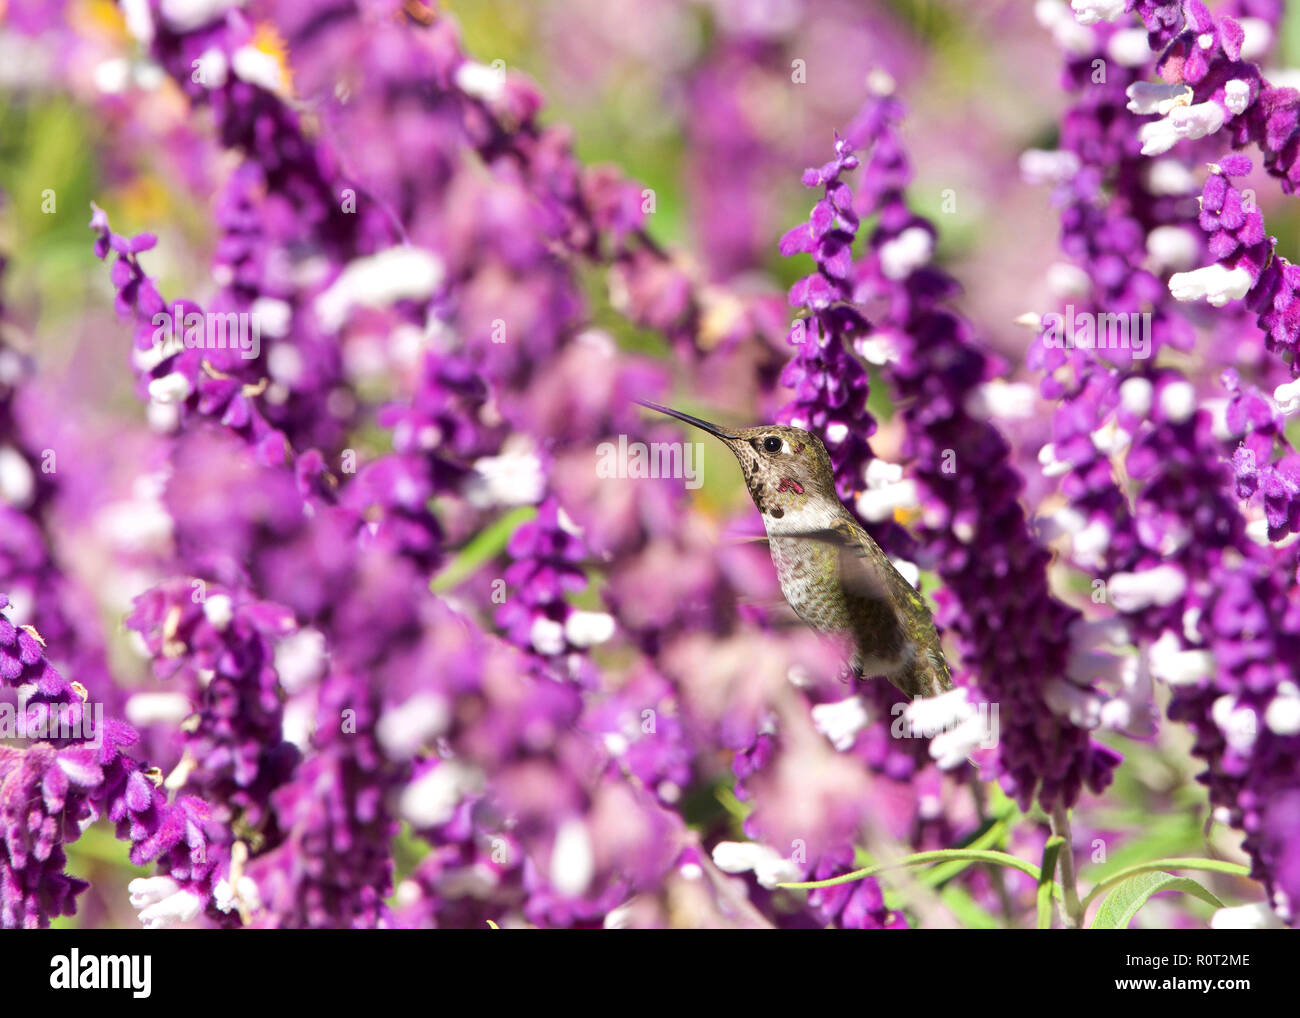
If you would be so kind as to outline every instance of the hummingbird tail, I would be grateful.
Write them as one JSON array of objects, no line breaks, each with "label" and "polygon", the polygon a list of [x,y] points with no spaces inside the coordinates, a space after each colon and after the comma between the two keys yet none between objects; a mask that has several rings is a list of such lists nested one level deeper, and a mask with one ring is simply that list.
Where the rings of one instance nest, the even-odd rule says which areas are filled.
[{"label": "hummingbird tail", "polygon": [[909,671],[890,680],[903,692],[913,698],[937,696],[952,689],[953,685],[951,677],[946,661],[940,652],[928,651],[919,655]]}]

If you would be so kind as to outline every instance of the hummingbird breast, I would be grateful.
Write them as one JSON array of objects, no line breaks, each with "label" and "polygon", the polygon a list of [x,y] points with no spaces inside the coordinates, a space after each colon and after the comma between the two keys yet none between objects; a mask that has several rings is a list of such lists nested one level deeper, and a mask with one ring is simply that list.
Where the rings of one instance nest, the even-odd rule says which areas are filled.
[{"label": "hummingbird breast", "polygon": [[797,615],[814,630],[846,638],[852,671],[861,676],[885,675],[891,677],[909,669],[916,657],[916,648],[890,599],[871,596],[845,589],[840,548],[829,542],[770,532],[769,547],[783,595]]},{"label": "hummingbird breast", "polygon": [[824,632],[841,632],[850,629],[851,624],[838,575],[838,554],[833,546],[792,537],[771,536],[769,540],[771,554],[783,595],[795,612],[810,626]]}]

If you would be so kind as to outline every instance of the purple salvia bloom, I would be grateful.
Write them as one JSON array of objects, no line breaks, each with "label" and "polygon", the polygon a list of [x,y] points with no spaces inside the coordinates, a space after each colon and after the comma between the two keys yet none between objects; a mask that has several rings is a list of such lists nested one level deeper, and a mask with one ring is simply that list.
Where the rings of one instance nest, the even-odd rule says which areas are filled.
[{"label": "purple salvia bloom", "polygon": [[857,145],[872,146],[863,176],[870,181],[878,155],[890,184],[871,195],[871,205],[858,204],[859,215],[878,213],[879,221],[854,279],[854,299],[886,298],[889,311],[881,324],[900,344],[890,376],[902,404],[910,469],[924,489],[920,528],[925,562],[945,579],[939,598],[939,621],[956,632],[965,667],[984,697],[1003,708],[997,771],[1008,791],[1024,805],[1036,798],[1046,807],[1074,804],[1084,787],[1100,792],[1107,785],[1120,758],[1069,719],[1057,691],[1064,692],[1070,648],[1069,630],[1079,615],[1051,595],[1045,572],[1050,555],[1033,539],[1020,500],[1023,484],[1004,440],[990,423],[972,417],[966,407],[977,385],[997,375],[1000,367],[975,344],[968,325],[941,305],[955,284],[929,262],[929,244],[917,247],[924,255],[908,258],[896,244],[911,230],[914,238],[933,235],[933,227],[909,211],[901,188],[909,176],[896,125],[902,114],[901,103],[886,94],[871,97],[846,133]]},{"label": "purple salvia bloom", "polygon": [[197,793],[218,809],[217,820],[240,831],[241,836],[274,843],[278,833],[268,827],[267,801],[271,792],[288,778],[299,758],[296,748],[282,740],[283,713],[282,694],[273,664],[273,641],[287,635],[294,627],[292,615],[277,605],[253,601],[246,593],[211,584],[177,578],[138,597],[125,625],[139,633],[154,660],[154,671],[161,679],[178,679],[196,709],[192,725],[183,726],[185,755],[175,784]]}]

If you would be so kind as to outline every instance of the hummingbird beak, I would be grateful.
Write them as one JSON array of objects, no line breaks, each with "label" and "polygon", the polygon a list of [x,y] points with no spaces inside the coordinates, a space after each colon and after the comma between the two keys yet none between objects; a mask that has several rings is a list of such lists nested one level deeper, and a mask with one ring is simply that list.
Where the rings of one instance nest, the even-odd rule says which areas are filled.
[{"label": "hummingbird beak", "polygon": [[633,400],[639,405],[685,422],[703,430],[725,441],[734,441],[736,436],[727,433],[714,424],[673,409],[652,402],[641,400]]}]

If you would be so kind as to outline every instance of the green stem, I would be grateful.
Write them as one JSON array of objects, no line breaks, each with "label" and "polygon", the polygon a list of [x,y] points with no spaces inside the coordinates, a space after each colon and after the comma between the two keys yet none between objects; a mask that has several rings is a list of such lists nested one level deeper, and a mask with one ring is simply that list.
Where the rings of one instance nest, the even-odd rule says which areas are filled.
[{"label": "green stem", "polygon": [[1048,838],[1044,848],[1036,897],[1037,911],[1037,928],[1042,929],[1050,929],[1052,925],[1052,902],[1055,889],[1054,880],[1058,857],[1062,848],[1066,846],[1065,838],[1054,834]]},{"label": "green stem", "polygon": [[854,882],[884,871],[932,862],[942,862],[964,860],[1002,865],[1017,869],[1029,875],[1037,882],[1040,878],[1039,868],[1015,856],[1004,852],[967,849],[944,849],[911,855],[893,863],[875,865],[846,874],[824,880],[798,883],[785,883],[777,886],[790,889],[814,889]]},{"label": "green stem", "polygon": [[1062,804],[1057,803],[1052,812],[1051,827],[1053,834],[1062,838],[1064,842],[1059,853],[1059,862],[1062,888],[1064,897],[1064,911],[1067,924],[1074,928],[1082,928],[1086,912],[1086,905],[1081,903],[1078,895],[1072,839],[1068,811]]},{"label": "green stem", "polygon": [[[979,859],[954,859],[951,863],[937,865],[920,879],[929,886],[937,886],[952,879]],[[960,850],[973,851],[989,849],[1000,843],[1009,826],[1005,819],[996,819],[986,830],[966,845],[960,846]]]},{"label": "green stem", "polygon": [[1190,870],[1214,872],[1237,876],[1249,876],[1249,868],[1243,865],[1217,860],[1193,858],[1171,858],[1133,865],[1117,871],[1099,881],[1088,893],[1083,900],[1084,909],[1104,890],[1135,875],[1146,872],[1173,870]]}]

